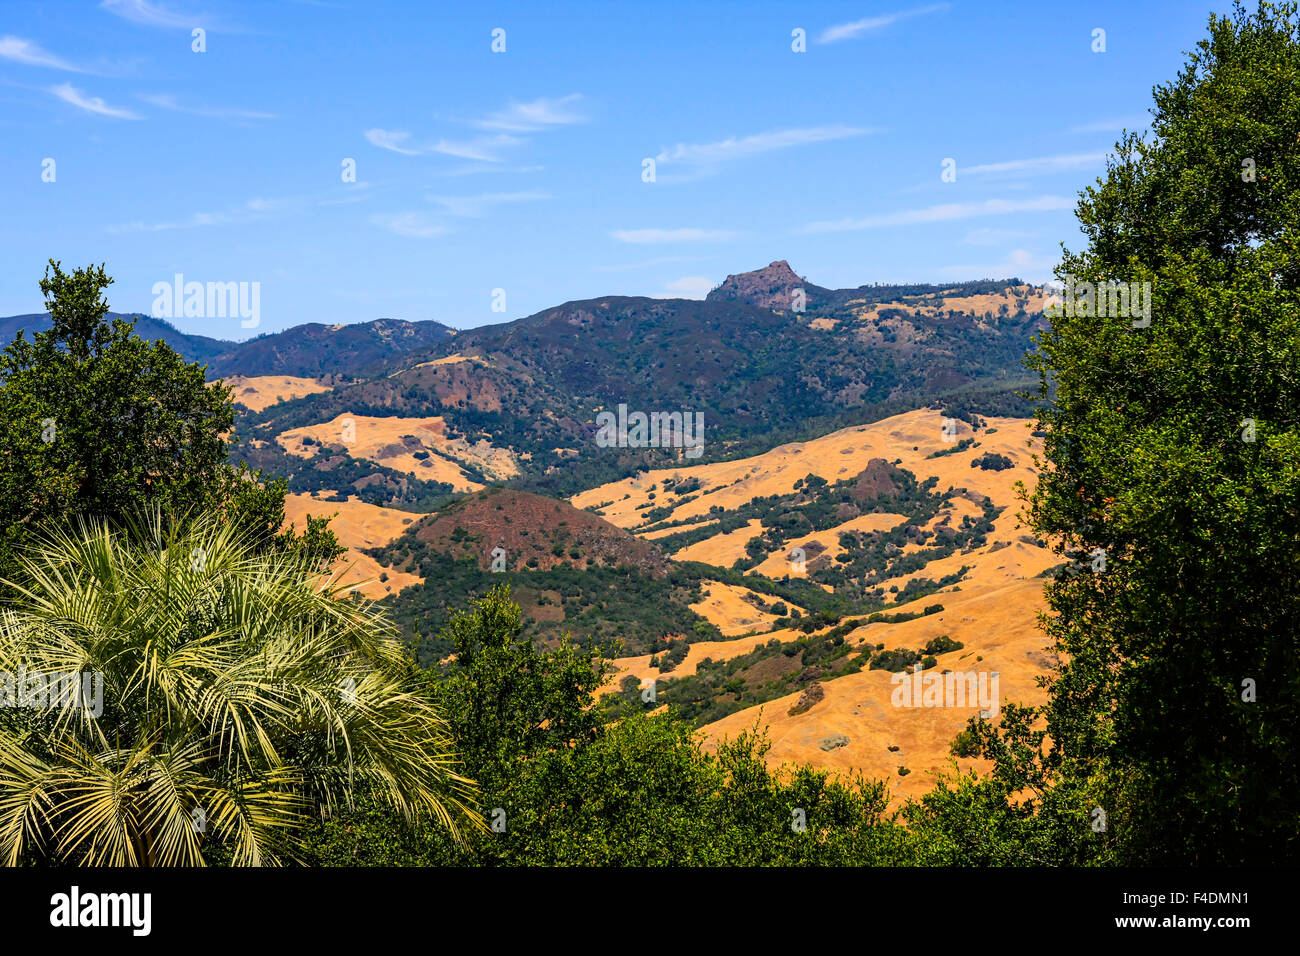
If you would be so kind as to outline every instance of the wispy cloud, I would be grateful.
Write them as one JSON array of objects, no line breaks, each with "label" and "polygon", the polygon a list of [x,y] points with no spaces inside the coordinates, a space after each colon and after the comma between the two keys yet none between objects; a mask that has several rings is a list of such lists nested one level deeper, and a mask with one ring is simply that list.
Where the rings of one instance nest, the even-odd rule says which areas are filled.
[{"label": "wispy cloud", "polygon": [[79,66],[45,50],[35,43],[12,35],[0,36],[0,58],[31,66],[43,67],[78,73],[92,73],[96,71]]},{"label": "wispy cloud", "polygon": [[1100,120],[1070,127],[1066,132],[1070,134],[1119,132],[1126,129],[1135,132],[1145,129],[1150,124],[1150,116],[1133,115],[1124,117]]},{"label": "wispy cloud", "polygon": [[662,149],[656,158],[657,163],[666,164],[679,163],[700,166],[716,166],[725,162],[757,155],[771,151],[865,135],[877,130],[843,125],[824,126],[786,129],[766,132],[743,137],[733,137],[716,142],[695,144],[679,143],[673,147]]},{"label": "wispy cloud", "polygon": [[498,134],[491,136],[476,137],[468,140],[459,140],[439,139],[424,151],[470,160],[485,162],[504,162],[503,149],[520,144],[521,140],[517,137],[506,134]]},{"label": "wispy cloud", "polygon": [[579,93],[559,98],[543,98],[521,103],[512,103],[505,108],[480,119],[469,121],[469,126],[493,132],[466,138],[444,137],[416,142],[408,131],[376,128],[365,131],[364,135],[372,145],[397,153],[411,156],[439,154],[486,164],[503,163],[510,149],[527,142],[526,134],[587,121],[571,108],[582,97]]},{"label": "wispy cloud", "polygon": [[602,272],[620,272],[655,267],[661,265],[673,263],[701,261],[702,258],[711,258],[713,257],[664,256],[633,263],[599,266],[593,267],[593,271]]},{"label": "wispy cloud", "polygon": [[58,86],[51,87],[48,91],[62,100],[85,111],[114,118],[135,120],[142,119],[139,115],[127,110],[109,106],[102,98],[88,96],[67,82]]},{"label": "wispy cloud", "polygon": [[690,228],[665,229],[648,228],[633,230],[618,230],[611,232],[611,236],[620,242],[636,244],[681,242],[694,242],[725,241],[733,238],[738,234],[730,231]]},{"label": "wispy cloud", "polygon": [[403,155],[412,156],[439,154],[486,163],[496,163],[504,161],[503,150],[520,142],[519,138],[504,133],[461,140],[442,139],[422,144],[413,143],[409,132],[402,130],[388,130],[377,128],[365,131],[364,136],[373,145]]},{"label": "wispy cloud", "polygon": [[414,238],[431,238],[448,232],[446,227],[432,222],[418,212],[409,211],[390,214],[377,214],[371,217],[371,223],[403,237]]},{"label": "wispy cloud", "polygon": [[159,108],[191,115],[210,118],[236,120],[240,119],[257,120],[275,119],[274,114],[233,108],[215,108],[186,106],[179,103],[175,96],[168,94],[140,94],[138,98],[143,101]]},{"label": "wispy cloud", "polygon": [[419,155],[420,151],[416,149],[411,149],[402,145],[410,139],[410,133],[406,131],[375,128],[364,132],[364,136],[372,145],[404,155]]},{"label": "wispy cloud", "polygon": [[665,283],[664,291],[652,295],[653,298],[671,298],[704,299],[717,283],[708,277],[688,276]]},{"label": "wispy cloud", "polygon": [[832,26],[824,30],[818,37],[816,42],[826,44],[852,39],[877,31],[904,19],[949,10],[950,4],[942,3],[912,10],[896,12],[862,19]]},{"label": "wispy cloud", "polygon": [[116,234],[124,233],[157,232],[235,225],[244,225],[265,220],[309,213],[312,208],[354,203],[375,197],[376,191],[369,182],[360,182],[342,187],[335,187],[311,194],[303,194],[275,197],[258,196],[223,210],[214,212],[197,212],[183,219],[148,222],[140,220],[105,227],[105,231]]},{"label": "wispy cloud", "polygon": [[839,220],[808,223],[798,231],[805,233],[822,233],[852,231],[876,228],[927,223],[1024,212],[1040,212],[1072,209],[1076,201],[1066,197],[1046,195],[1027,200],[990,199],[979,202],[944,204],[918,209],[901,211],[856,219],[848,218]]},{"label": "wispy cloud", "polygon": [[1041,173],[1049,173],[1093,167],[1103,164],[1106,157],[1106,153],[1086,153],[1022,159],[964,167],[958,165],[958,176],[1031,175]]},{"label": "wispy cloud", "polygon": [[147,0],[102,0],[100,7],[115,15],[132,22],[150,26],[169,28],[190,28],[209,25],[205,21],[212,21],[210,16],[178,12],[158,3],[152,3]]},{"label": "wispy cloud", "polygon": [[319,206],[328,206],[352,204],[372,198],[376,193],[371,182],[361,181],[347,186],[342,195],[332,195],[325,197],[319,198],[314,202]]},{"label": "wispy cloud", "polygon": [[273,199],[256,197],[239,206],[219,212],[197,212],[184,219],[153,222],[137,221],[106,227],[106,232],[115,233],[157,232],[217,226],[244,224],[264,219],[271,213],[302,207],[302,197],[288,197]]},{"label": "wispy cloud", "polygon": [[456,178],[483,173],[528,173],[541,171],[546,167],[539,165],[517,166],[492,163],[475,162],[469,165],[434,171],[430,175],[442,178]]},{"label": "wispy cloud", "polygon": [[1036,234],[1024,231],[988,228],[987,227],[968,231],[962,242],[969,245],[984,246],[992,246],[1026,238],[1033,238]]},{"label": "wispy cloud", "polygon": [[969,280],[976,278],[1006,278],[1014,275],[1026,281],[1037,282],[1050,277],[1057,262],[1056,258],[1039,257],[1024,249],[1017,248],[1010,251],[1004,259],[996,263],[977,265],[956,265],[940,267],[938,271],[942,276]]},{"label": "wispy cloud", "polygon": [[544,192],[532,191],[521,191],[504,193],[487,193],[470,196],[427,196],[429,200],[443,207],[451,216],[477,217],[484,215],[488,208],[499,205],[547,200],[551,197]]},{"label": "wispy cloud", "polygon": [[586,122],[588,118],[573,110],[574,105],[581,100],[581,93],[558,98],[540,98],[524,103],[512,103],[506,108],[475,122],[477,127],[514,132],[534,132],[549,128]]},{"label": "wispy cloud", "polygon": [[227,221],[217,215],[202,213],[195,213],[190,218],[183,220],[150,223],[140,220],[105,227],[106,233],[115,234],[167,231],[177,229],[197,228],[202,226],[223,224]]}]

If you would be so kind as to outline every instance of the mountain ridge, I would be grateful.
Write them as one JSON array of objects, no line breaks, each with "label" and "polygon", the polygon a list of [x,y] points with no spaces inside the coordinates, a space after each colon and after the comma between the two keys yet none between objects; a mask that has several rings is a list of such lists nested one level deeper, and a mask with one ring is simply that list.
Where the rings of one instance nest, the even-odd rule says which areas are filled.
[{"label": "mountain ridge", "polygon": [[[433,320],[414,321],[386,318],[346,324],[306,323],[239,342],[183,332],[169,321],[141,313],[109,313],[108,318],[134,321],[136,334],[149,341],[163,340],[187,360],[207,365],[208,377],[284,375],[311,377],[354,371],[404,349],[421,348],[454,336],[457,331]],[[7,345],[22,330],[29,335],[49,330],[51,323],[47,313],[30,313],[0,318],[0,342]]]}]

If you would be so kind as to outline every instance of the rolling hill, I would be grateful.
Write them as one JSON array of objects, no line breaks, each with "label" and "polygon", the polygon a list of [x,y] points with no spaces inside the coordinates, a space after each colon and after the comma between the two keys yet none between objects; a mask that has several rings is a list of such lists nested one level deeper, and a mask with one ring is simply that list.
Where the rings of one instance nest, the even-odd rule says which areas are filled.
[{"label": "rolling hill", "polygon": [[340,325],[308,323],[236,344],[207,361],[209,378],[233,375],[256,376],[281,375],[307,377],[342,374],[351,378],[373,364],[381,364],[405,353],[419,351],[454,337],[455,331],[437,322],[429,320],[413,322],[393,319],[380,319],[368,322]]},{"label": "rolling hill", "polygon": [[[756,271],[729,276],[705,301],[614,296],[570,302],[512,322],[456,333],[426,348],[400,349],[320,392],[266,407],[250,417],[240,436],[260,451],[238,450],[269,472],[287,477],[296,492],[312,486],[295,482],[306,464],[277,445],[277,437],[289,430],[323,425],[347,416],[441,419],[449,434],[508,456],[518,468],[508,476],[451,449],[439,450],[461,469],[459,477],[439,475],[441,483],[506,481],[557,498],[683,459],[682,449],[652,442],[597,443],[598,415],[622,405],[645,414],[698,413],[703,417],[702,461],[733,459],[762,452],[774,443],[802,440],[928,404],[951,408],[952,414],[1027,414],[1032,406],[1016,393],[1034,384],[1019,363],[1032,335],[1043,326],[1041,291],[1013,279],[948,285],[868,286],[834,291],[806,284],[782,261]],[[395,489],[423,476],[407,462],[382,483]],[[803,310],[779,306],[796,286],[807,294]]]},{"label": "rolling hill", "polygon": [[[241,408],[234,455],[290,482],[287,522],[326,513],[349,552],[332,569],[346,585],[386,604],[426,666],[450,652],[437,635],[450,616],[497,583],[509,583],[529,634],[545,645],[567,634],[602,647],[616,665],[599,704],[610,719],[647,704],[640,691],[653,681],[653,706],[671,705],[711,742],[761,721],[772,729],[772,762],[795,760],[889,777],[897,794],[920,792],[972,712],[970,707],[898,708],[891,703],[892,674],[918,664],[928,671],[998,671],[1000,698],[1035,703],[1038,677],[1052,665],[1035,624],[1042,576],[1063,560],[1016,524],[1014,483],[1034,481],[1033,437],[1015,388],[1028,384],[1018,360],[1043,321],[1041,292],[1016,280],[831,289],[809,284],[782,262],[729,276],[703,300],[604,297],[570,302],[509,323],[458,333],[437,324],[384,320],[352,326],[306,325],[239,344],[180,333],[166,322],[136,316],[139,334],[165,340],[230,387]],[[647,412],[703,412],[705,447],[697,459],[676,448],[596,442],[597,415],[620,405]],[[3,319],[0,334],[41,327],[43,316]]]},{"label": "rolling hill", "polygon": [[422,518],[384,546],[366,551],[385,568],[423,581],[389,598],[393,614],[416,645],[423,663],[436,660],[450,649],[435,638],[451,614],[499,583],[509,584],[524,613],[527,632],[542,642],[552,642],[564,633],[603,645],[616,641],[637,652],[685,630],[700,636],[722,636],[689,606],[701,596],[696,577],[673,566],[657,546],[563,501],[516,490],[492,488],[459,499]]},{"label": "rolling hill", "polygon": [[[422,350],[453,337],[456,331],[431,320],[413,322],[391,319],[344,325],[305,324],[238,343],[180,331],[168,321],[141,314],[110,313],[110,317],[134,321],[136,334],[149,341],[163,340],[187,360],[207,365],[209,378],[277,376],[317,378],[328,375],[345,375],[349,377],[368,366],[383,363],[402,353]],[[30,336],[51,326],[47,313],[0,317],[0,343],[8,343],[23,329]]]},{"label": "rolling hill", "polygon": [[[1044,574],[1063,560],[1018,525],[1015,482],[1033,483],[1035,441],[1027,420],[1000,418],[959,425],[953,441],[945,440],[937,412],[920,410],[777,448],[755,458],[651,472],[574,496],[572,501],[672,551],[674,541],[662,528],[698,528],[697,539],[672,553],[693,568],[713,544],[718,567],[703,588],[713,596],[696,605],[730,640],[692,643],[671,669],[648,653],[619,658],[605,692],[618,700],[611,713],[645,705],[636,689],[656,683],[655,705],[676,706],[711,742],[761,723],[771,730],[773,765],[794,760],[840,770],[856,768],[889,780],[896,796],[922,793],[951,758],[948,749],[975,707],[893,707],[891,675],[916,661],[942,671],[998,673],[1000,698],[1032,705],[1043,698],[1035,680],[1053,665],[1036,622]],[[776,546],[767,534],[795,510],[815,517],[816,495],[803,494],[812,474],[819,491],[843,481],[839,504],[872,505],[859,517],[830,512],[820,529],[800,527]],[[779,617],[754,607],[772,607],[771,584],[817,581],[840,601],[812,613],[785,600]],[[896,490],[910,480],[935,498],[900,502]],[[1011,467],[996,470],[980,466],[989,453],[1010,459]],[[798,545],[805,551],[805,568],[794,567],[787,554]],[[662,517],[647,522],[645,505],[658,503]],[[799,705],[812,683],[822,687],[802,709]],[[864,572],[871,588],[857,585],[854,569]],[[865,477],[871,496],[855,499]],[[873,611],[872,596],[890,602]],[[745,514],[757,502],[758,518]]]},{"label": "rolling hill", "polygon": [[[121,319],[135,322],[135,334],[148,341],[162,340],[187,360],[206,364],[233,347],[235,343],[204,336],[182,333],[167,321],[140,314],[109,313],[110,319]],[[5,317],[0,317],[0,348],[12,341],[20,331],[25,331],[29,340],[34,333],[48,331],[51,326],[50,318],[46,312]]]}]

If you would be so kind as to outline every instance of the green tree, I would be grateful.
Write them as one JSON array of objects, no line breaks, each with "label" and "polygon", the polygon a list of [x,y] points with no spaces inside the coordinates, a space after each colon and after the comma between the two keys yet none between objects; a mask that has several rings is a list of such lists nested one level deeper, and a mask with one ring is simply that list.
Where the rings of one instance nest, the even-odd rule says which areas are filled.
[{"label": "green tree", "polygon": [[581,647],[565,636],[557,646],[543,653],[523,631],[519,607],[512,602],[508,585],[497,585],[468,612],[455,613],[441,635],[452,644],[454,659],[442,680],[436,682],[436,692],[467,766],[487,784],[497,770],[557,748],[575,746],[593,739],[600,724],[598,714],[588,706],[610,667],[597,646]]},{"label": "green tree", "polygon": [[1072,310],[1055,318],[1032,362],[1055,400],[1039,414],[1046,432],[1043,470],[1028,512],[1036,533],[1059,540],[1077,564],[1049,585],[1047,628],[1066,662],[1050,686],[1048,765],[1056,776],[1103,783],[1101,798],[1123,862],[1201,864],[1273,863],[1300,859],[1300,767],[1295,718],[1300,706],[1300,532],[1300,136],[1300,22],[1295,4],[1261,3],[1253,13],[1238,4],[1231,16],[1216,16],[1176,80],[1156,88],[1150,136],[1125,135],[1103,179],[1084,193],[1076,211],[1089,244],[1065,255],[1057,276],[1100,285],[1112,280],[1152,283],[1149,326],[1112,308]]},{"label": "green tree", "polygon": [[134,334],[132,321],[107,318],[109,306],[102,292],[113,282],[101,266],[66,272],[52,259],[40,284],[53,327],[28,340],[22,332],[0,355],[0,423],[6,440],[0,450],[0,576],[13,573],[16,550],[27,534],[49,522],[79,515],[115,518],[155,506],[176,517],[214,511],[255,534],[264,546],[301,548],[325,562],[344,551],[322,522],[310,523],[305,536],[281,534],[285,483],[260,484],[257,476],[229,464],[227,439],[236,421],[229,388],[204,382],[204,367],[185,360],[162,341],[148,342]]},{"label": "green tree", "polygon": [[635,713],[603,725],[592,701],[607,666],[596,651],[566,643],[542,651],[520,636],[519,612],[505,587],[497,587],[449,625],[447,637],[458,650],[444,677],[431,677],[440,709],[447,714],[466,759],[466,769],[481,778],[483,815],[496,826],[457,845],[429,826],[408,826],[372,803],[323,823],[308,835],[308,860],[325,865],[705,865],[882,864],[913,859],[916,851],[905,831],[886,815],[887,795],[883,783],[841,779],[804,767],[777,774],[766,766],[767,741],[761,733],[745,733],[707,753],[690,725],[672,716]]},{"label": "green tree", "polygon": [[[347,808],[358,791],[402,820],[431,820],[454,839],[483,824],[473,808],[475,788],[459,768],[448,731],[387,619],[371,604],[346,600],[316,577],[311,557],[296,551],[257,550],[230,523],[205,517],[181,529],[154,515],[128,537],[97,521],[82,521],[75,532],[48,531],[21,559],[14,606],[0,613],[0,694],[7,697],[0,709],[0,855],[8,865],[41,861],[88,865],[200,865],[207,859],[239,865],[276,864],[299,856],[297,836],[311,819]],[[50,696],[48,679],[74,673],[98,676]]]},{"label": "green tree", "polygon": [[1100,865],[1113,862],[1116,840],[1102,801],[1102,783],[1077,772],[1075,766],[1056,759],[1049,768],[1043,758],[1047,735],[1037,710],[1010,703],[1004,704],[999,725],[975,717],[954,743],[952,753],[960,757],[984,756],[992,761],[992,769],[983,775],[954,769],[941,773],[935,786],[921,797],[908,801],[902,813],[918,848],[918,864],[950,866],[1069,866]]}]

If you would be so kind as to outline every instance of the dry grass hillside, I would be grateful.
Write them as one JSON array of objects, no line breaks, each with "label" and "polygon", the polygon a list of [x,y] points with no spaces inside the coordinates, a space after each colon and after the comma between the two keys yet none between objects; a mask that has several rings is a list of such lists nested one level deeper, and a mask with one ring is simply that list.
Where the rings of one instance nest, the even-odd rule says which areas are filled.
[{"label": "dry grass hillside", "polygon": [[[825,697],[804,713],[789,714],[800,694],[792,694],[728,716],[702,729],[709,745],[759,723],[767,726],[773,743],[769,763],[806,762],[822,768],[842,770],[853,768],[888,782],[896,797],[917,796],[934,786],[934,771],[950,768],[949,744],[980,707],[939,706],[935,707],[893,706],[892,672],[885,670],[866,670],[824,682]],[[1045,695],[1035,682],[1053,664],[1034,616],[1042,608],[1041,581],[1020,577],[995,586],[990,575],[961,589],[914,602],[914,607],[941,599],[944,612],[894,624],[878,623],[865,626],[850,636],[849,642],[916,649],[943,633],[963,643],[963,649],[940,655],[938,671],[998,673],[998,698],[1028,705],[1043,703]],[[983,767],[980,761],[962,760],[960,767]]]},{"label": "dry grass hillside", "polygon": [[233,401],[246,407],[255,412],[259,412],[274,404],[300,397],[330,391],[329,387],[312,378],[275,375],[247,377],[236,375],[227,377],[223,380],[225,385],[231,388]]},{"label": "dry grass hillside", "polygon": [[[954,440],[945,440],[940,413],[921,409],[803,443],[786,445],[749,459],[653,472],[595,488],[571,499],[579,507],[598,505],[608,520],[633,530],[656,529],[709,512],[711,505],[733,510],[757,496],[792,493],[796,482],[810,473],[833,482],[859,473],[874,459],[886,459],[920,479],[937,478],[936,491],[966,490],[948,500],[929,526],[955,525],[981,514],[984,498],[1004,508],[983,546],[931,562],[920,570],[887,579],[885,585],[901,587],[916,576],[937,580],[966,566],[969,570],[958,584],[889,611],[915,611],[941,602],[943,611],[897,623],[876,623],[860,627],[845,638],[851,646],[918,649],[943,634],[965,646],[939,656],[934,673],[945,671],[997,673],[1000,698],[1028,704],[1041,702],[1044,694],[1035,682],[1052,665],[1035,618],[1042,606],[1040,573],[1060,562],[1018,523],[1017,481],[1032,486],[1035,477],[1029,421],[991,417],[978,432],[959,421]],[[934,772],[950,765],[949,744],[978,706],[895,707],[890,670],[865,670],[821,682],[825,697],[800,713],[790,714],[799,692],[735,713],[702,728],[709,745],[758,723],[767,724],[773,741],[770,763],[798,761],[836,770],[855,768],[888,781],[897,797],[918,794],[932,786]],[[649,666],[649,656],[620,659],[608,690],[630,674],[645,680],[688,676],[705,656],[719,661],[743,655],[774,637],[792,641],[791,632],[767,633],[772,619],[744,600],[745,589],[709,584],[710,598],[695,608],[733,640],[691,645],[687,658],[666,676]],[[680,550],[673,557],[726,565],[745,554],[744,544],[760,530],[757,520],[738,530],[717,534]],[[902,520],[900,515],[878,512],[856,517],[833,529],[808,536],[794,543],[834,558],[840,531],[888,529]],[[783,547],[749,571],[777,578],[793,572]],[[972,467],[972,462],[988,453],[1005,456],[1013,466],[999,471]],[[649,504],[671,512],[654,523],[645,523],[641,514]],[[647,533],[658,538],[692,524]],[[963,438],[974,443],[955,452]],[[692,490],[676,494],[678,483]]]},{"label": "dry grass hillside", "polygon": [[464,437],[451,437],[443,417],[412,418],[353,415],[343,413],[327,422],[285,430],[275,439],[288,453],[304,457],[313,457],[337,448],[345,449],[355,458],[365,458],[399,471],[411,473],[424,480],[446,482],[458,491],[476,491],[485,486],[465,473],[458,463],[469,465],[494,478],[503,480],[518,474],[518,463],[512,452],[494,447],[484,440],[470,443]]},{"label": "dry grass hillside", "polygon": [[[295,525],[298,531],[305,531],[307,516],[331,517],[329,528],[350,551],[337,560],[332,569],[343,585],[354,586],[366,597],[377,599],[420,581],[418,576],[380,566],[374,559],[358,550],[386,544],[396,538],[420,516],[369,504],[354,498],[341,502],[325,501],[311,495],[291,494],[285,498],[285,526]],[[387,580],[379,580],[382,574]]]},{"label": "dry grass hillside", "polygon": [[[650,526],[642,514],[649,505],[671,508],[671,514],[653,523],[654,527],[708,515],[711,506],[731,510],[757,497],[792,493],[796,482],[811,473],[832,482],[861,472],[872,459],[885,459],[923,479],[936,476],[939,490],[960,486],[1008,505],[1014,504],[1014,482],[1033,478],[1028,420],[991,417],[977,436],[966,422],[957,421],[954,441],[944,440],[941,414],[932,410],[917,410],[885,419],[870,425],[847,428],[808,442],[785,444],[759,456],[720,463],[656,470],[593,488],[569,499],[578,508],[598,507],[598,513],[616,525],[636,531]],[[1016,466],[1003,472],[971,468],[971,461],[988,452],[1006,455]],[[956,443],[971,437],[978,443],[965,450],[931,459],[933,453],[950,452]],[[697,478],[699,489],[681,493],[671,489],[679,483],[692,484]]]},{"label": "dry grass hillside", "polygon": [[[887,610],[894,615],[942,604],[942,610],[912,619],[861,625],[843,638],[853,650],[920,650],[940,635],[962,643],[962,648],[938,654],[938,666],[924,672],[998,673],[998,700],[1034,704],[1043,699],[1036,680],[1053,665],[1035,620],[1042,606],[1040,573],[1060,560],[1019,525],[1016,482],[1034,483],[1034,441],[1027,420],[990,417],[978,431],[961,422],[945,437],[940,413],[921,409],[740,460],[659,470],[591,489],[569,499],[578,510],[550,515],[559,502],[516,492],[477,494],[413,530],[448,552],[501,538],[512,554],[535,556],[538,569],[571,561],[587,524],[604,525],[595,515],[631,533],[608,560],[629,561],[634,550],[686,529],[703,529],[703,539],[678,549],[672,558],[729,567],[763,528],[756,519],[733,531],[707,532],[724,515],[760,496],[789,495],[810,473],[832,483],[846,478],[888,485],[895,468],[910,472],[920,482],[934,477],[936,494],[951,492],[923,530],[952,528],[983,517],[985,499],[1004,508],[981,543],[885,578],[885,590],[901,589],[917,577],[935,581],[966,568],[959,582]],[[864,670],[816,679],[825,696],[800,710],[798,691],[730,714],[701,727],[707,747],[758,722],[769,726],[772,764],[797,761],[835,770],[857,769],[888,781],[897,797],[921,793],[933,784],[933,773],[950,765],[949,744],[979,706],[894,707],[891,669]],[[770,594],[711,579],[702,582],[703,598],[690,607],[720,629],[723,639],[691,643],[684,659],[666,673],[651,665],[651,653],[619,658],[602,692],[615,691],[627,676],[664,681],[669,701],[673,680],[695,676],[703,660],[728,661],[761,651],[770,641],[796,642],[804,632],[779,624]],[[351,501],[339,504],[300,495],[289,498],[288,517],[339,512],[332,525],[343,542],[355,548],[391,543],[413,522],[410,514]],[[764,550],[750,573],[775,578],[798,574],[787,558],[789,547],[803,547],[811,560],[832,561],[841,552],[840,533],[889,532],[909,519],[884,508],[852,516],[829,530],[803,535],[774,551]],[[389,454],[408,434],[435,441],[439,419],[378,419],[389,431],[367,433],[372,421],[359,418],[353,454]],[[284,433],[280,440],[298,454],[318,453],[302,437],[323,441],[339,422]],[[377,597],[419,580],[414,575],[390,569],[387,583],[367,585],[366,593]],[[377,578],[382,568],[353,551],[357,577]],[[971,466],[987,454],[1003,456],[1012,464],[1000,471]],[[544,524],[565,531],[565,541],[534,536]],[[908,543],[899,553],[914,554],[921,545]],[[461,525],[472,541],[459,541]],[[807,610],[785,601],[793,613]]]}]

